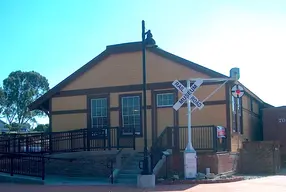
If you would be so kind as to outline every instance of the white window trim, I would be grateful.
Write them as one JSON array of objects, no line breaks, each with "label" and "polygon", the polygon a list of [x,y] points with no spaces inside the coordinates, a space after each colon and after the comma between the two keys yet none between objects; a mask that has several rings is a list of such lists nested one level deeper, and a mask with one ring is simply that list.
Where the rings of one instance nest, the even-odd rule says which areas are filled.
[{"label": "white window trim", "polygon": [[169,107],[175,105],[173,103],[171,104],[166,104],[160,105],[158,101],[159,101],[159,96],[168,95],[174,95],[174,93],[169,92],[167,93],[160,93],[156,94],[156,99],[157,107]]},{"label": "white window trim", "polygon": [[[104,116],[100,115],[102,116],[94,116],[92,112],[93,109],[92,106],[94,100],[96,103],[96,100],[105,100],[107,105],[107,98],[103,97],[101,98],[97,98],[91,99],[90,104],[91,114],[90,112],[91,120],[91,128],[93,129],[97,129],[93,127],[93,118],[96,117],[100,117],[98,118],[103,117],[104,119],[104,117],[108,118],[108,113],[107,115],[108,111],[108,107],[106,104],[106,115]],[[105,135],[107,135],[107,129],[105,129]]]},{"label": "white window trim", "polygon": [[[128,99],[138,97],[139,99],[139,105],[141,108],[141,100],[140,96],[134,95],[136,96],[125,96],[121,97],[121,118],[123,129],[124,127],[124,116],[130,116],[128,115],[123,115],[123,99]],[[141,131],[135,131],[135,135],[140,135],[142,132],[142,127],[140,122],[141,129],[139,130]],[[132,133],[130,132],[122,132],[123,135],[132,135]],[[140,118],[140,120],[142,120],[141,113],[137,114],[133,116],[139,116]]]}]

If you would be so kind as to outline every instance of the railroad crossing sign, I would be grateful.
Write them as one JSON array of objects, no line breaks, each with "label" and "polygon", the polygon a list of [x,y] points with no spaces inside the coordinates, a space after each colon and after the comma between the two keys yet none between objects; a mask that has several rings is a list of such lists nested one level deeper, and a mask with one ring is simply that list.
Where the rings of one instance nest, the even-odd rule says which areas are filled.
[{"label": "railroad crossing sign", "polygon": [[244,88],[240,85],[237,84],[233,86],[231,90],[232,94],[234,97],[239,98],[243,96],[244,94]]},{"label": "railroad crossing sign", "polygon": [[203,80],[199,79],[197,80],[196,80],[194,84],[188,89],[177,80],[176,80],[171,84],[180,91],[183,95],[173,106],[173,107],[176,111],[189,99],[195,106],[201,110],[204,106],[203,102],[202,102],[195,96],[193,94],[201,85],[203,82]]}]

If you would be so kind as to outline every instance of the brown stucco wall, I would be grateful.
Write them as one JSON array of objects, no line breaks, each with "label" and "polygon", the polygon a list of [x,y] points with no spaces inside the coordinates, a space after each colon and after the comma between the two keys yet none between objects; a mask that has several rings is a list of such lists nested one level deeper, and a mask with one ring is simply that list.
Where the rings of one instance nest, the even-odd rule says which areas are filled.
[{"label": "brown stucco wall", "polygon": [[[194,94],[197,98],[199,98],[201,101],[208,97],[212,92],[220,86],[220,84],[215,84],[217,85],[204,85],[199,88]],[[223,86],[218,90],[209,98],[205,101],[214,101],[225,100],[226,93],[225,92],[225,87]]]},{"label": "brown stucco wall", "polygon": [[[192,114],[192,125],[217,125],[225,126],[226,128],[226,108],[224,104],[220,104],[222,105],[209,105],[205,106],[202,110],[195,110]],[[187,107],[184,107],[180,109],[179,114],[179,125],[182,126],[186,126],[188,122],[187,115]]]},{"label": "brown stucco wall", "polygon": [[86,109],[87,107],[87,99],[86,95],[79,95],[81,96],[76,96],[58,97],[52,98],[52,111],[64,111],[73,110]]},{"label": "brown stucco wall", "polygon": [[157,120],[156,118],[157,124],[157,135],[159,136],[165,128],[169,126],[170,127],[174,126],[174,112],[173,108],[158,108],[157,111]]},{"label": "brown stucco wall", "polygon": [[[88,89],[89,88],[103,87],[124,85],[137,84],[142,84],[142,61],[141,52],[135,52],[129,53],[115,54],[110,56],[99,64],[94,67],[90,70],[65,87],[63,90]],[[161,82],[172,81],[176,79],[201,78],[208,78],[208,76],[199,72],[193,71],[186,67],[175,63],[154,54],[147,51],[146,55],[147,75],[147,83],[154,82]]]},{"label": "brown stucco wall", "polygon": [[[106,88],[125,85],[136,85],[142,83],[141,68],[141,52],[117,54],[112,55],[72,82],[63,89],[62,92],[77,90],[77,94],[79,90],[98,88],[102,87]],[[52,98],[52,123],[53,131],[61,131],[84,128],[88,127],[87,118],[89,114],[87,106],[88,98],[90,94],[83,91],[82,95],[66,95],[59,97]],[[146,56],[147,60],[147,83],[170,82],[177,79],[179,80],[191,78],[210,78],[206,75],[165,59],[152,53],[148,52]],[[221,125],[227,127],[226,103],[225,100],[225,87],[223,87],[205,102],[214,102],[205,106],[203,110],[196,110],[192,116],[192,125]],[[147,101],[148,109],[147,113],[148,125],[148,143],[150,147],[152,143],[152,128],[157,127],[156,132],[158,137],[166,126],[174,126],[174,115],[175,111],[172,107],[166,108],[156,108],[153,92],[164,90],[160,89],[147,90]],[[133,91],[130,87],[130,91],[114,92],[105,91],[101,92],[94,92],[91,94],[108,94],[110,106],[110,123],[111,127],[120,126],[120,114],[119,95],[124,94],[143,93],[140,91]],[[199,99],[203,100],[216,89],[219,85],[203,85],[197,90],[195,94]],[[187,126],[187,109],[185,105],[179,111],[179,126]],[[136,149],[143,148],[143,136],[136,138]],[[170,83],[170,90],[174,90]],[[181,94],[177,95],[180,99]],[[182,81],[184,85],[186,83]],[[73,111],[72,113],[68,111]]]},{"label": "brown stucco wall", "polygon": [[87,121],[86,123],[87,115],[86,113],[80,113],[78,114],[62,114],[52,115],[52,130],[53,132],[66,131],[85,128],[87,127]]}]

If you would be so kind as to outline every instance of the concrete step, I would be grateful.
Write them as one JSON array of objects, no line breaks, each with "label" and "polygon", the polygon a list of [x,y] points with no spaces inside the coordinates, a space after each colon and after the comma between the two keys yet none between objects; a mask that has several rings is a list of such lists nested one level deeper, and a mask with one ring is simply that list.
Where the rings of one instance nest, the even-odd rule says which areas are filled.
[{"label": "concrete step", "polygon": [[137,182],[137,177],[135,178],[120,178],[116,179],[115,183],[126,184],[136,184]]},{"label": "concrete step", "polygon": [[132,170],[140,170],[139,167],[139,165],[138,164],[135,164],[126,166],[125,167],[123,170],[129,170],[127,169]]},{"label": "concrete step", "polygon": [[133,178],[137,178],[138,173],[137,175],[137,173],[133,174],[130,174],[120,173],[118,176],[119,179],[127,178],[125,179],[129,178],[132,179]]},{"label": "concrete step", "polygon": [[140,174],[142,170],[140,169],[123,169],[125,170],[121,170],[120,173],[121,174]]}]

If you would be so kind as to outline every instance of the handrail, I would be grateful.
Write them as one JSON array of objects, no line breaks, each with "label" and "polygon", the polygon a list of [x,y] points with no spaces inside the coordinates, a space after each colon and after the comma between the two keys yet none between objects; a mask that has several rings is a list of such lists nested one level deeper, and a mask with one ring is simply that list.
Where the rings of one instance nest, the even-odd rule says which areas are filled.
[{"label": "handrail", "polygon": [[[161,154],[164,149],[162,148],[164,147],[159,145],[162,144],[162,141],[165,136],[166,136],[167,132],[170,128],[171,127],[166,127],[161,133],[158,138],[152,146],[149,153],[150,155],[151,165],[152,173],[153,171],[153,170],[156,165],[160,160],[162,158],[162,154]],[[140,164],[139,165],[140,167]]]},{"label": "handrail", "polygon": [[122,148],[116,153],[115,157],[109,159],[108,162],[109,160],[107,167],[108,168],[110,168],[110,174],[109,178],[110,178],[112,184],[113,184],[116,177],[115,169],[116,170],[115,168],[114,170],[114,162],[116,162],[117,156],[120,155],[123,150],[123,148]]},{"label": "handrail", "polygon": [[[3,172],[8,173],[12,176],[15,174],[25,175],[30,176],[41,177],[43,181],[45,178],[45,158],[41,155],[35,156],[28,154],[20,154],[8,153],[4,153],[4,155],[0,156],[0,166],[0,171]],[[28,163],[27,165],[26,161],[33,162],[35,163]]]},{"label": "handrail", "polygon": [[[166,127],[161,133],[157,139],[156,140],[154,144],[156,147],[160,141],[161,142],[162,139],[165,134],[166,134],[167,130],[169,127]],[[153,148],[153,145],[152,146]]]},{"label": "handrail", "polygon": [[[187,144],[188,140],[187,135],[187,130],[188,126],[177,126],[175,127],[166,127],[159,136],[153,144],[150,151],[151,155],[152,167],[154,167],[162,157],[162,152],[170,148],[175,148],[181,150],[183,150]],[[195,138],[192,142],[194,147],[199,151],[209,151],[216,152],[225,151],[227,147],[225,146],[227,145],[226,138],[217,138],[217,129],[215,125],[204,125],[202,126],[192,126],[192,132],[195,132],[191,135]],[[174,146],[170,146],[171,140],[175,141],[174,142]],[[175,131],[177,131],[178,137],[174,137]]]},{"label": "handrail", "polygon": [[[73,151],[89,151],[93,149],[102,149],[107,150],[125,148],[133,148],[135,151],[135,138],[136,136],[134,131],[127,135],[125,133],[125,128],[121,127],[109,127],[101,129],[80,129],[61,132],[40,133],[26,134],[21,134],[7,135],[0,139],[0,151],[5,152],[12,152],[43,153],[72,152]],[[92,142],[96,140],[100,142]]]},{"label": "handrail", "polygon": [[0,158],[2,154],[2,156],[15,156],[30,157],[41,157],[48,160],[56,160],[67,161],[71,162],[76,160],[76,158],[65,158],[49,157],[42,155],[44,154],[40,155],[39,154],[35,155],[37,154],[21,153],[14,153],[0,152]]}]

